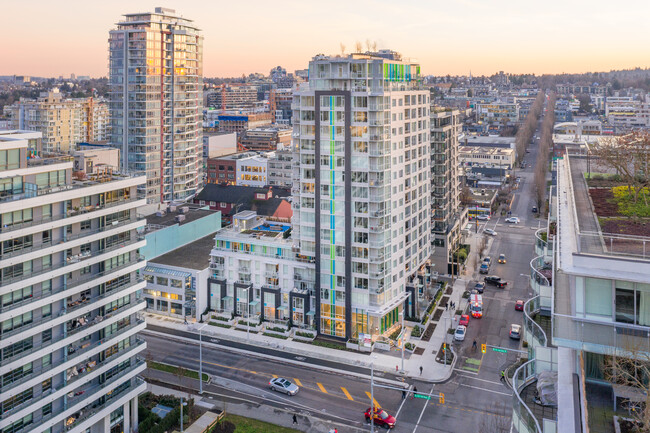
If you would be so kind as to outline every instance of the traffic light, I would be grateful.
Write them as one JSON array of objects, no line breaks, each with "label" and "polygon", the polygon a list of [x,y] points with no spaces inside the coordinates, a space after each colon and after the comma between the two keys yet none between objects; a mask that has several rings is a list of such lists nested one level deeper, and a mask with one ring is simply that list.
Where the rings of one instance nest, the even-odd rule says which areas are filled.
[{"label": "traffic light", "polygon": [[486,346],[487,348],[486,344],[482,344],[481,347],[481,351],[482,353],[486,353]]},{"label": "traffic light", "polygon": [[446,350],[446,343],[443,343],[443,349],[442,347],[443,350],[443,354]]},{"label": "traffic light", "polygon": [[440,393],[439,396],[439,402],[440,404],[444,404],[445,402],[445,398],[444,393]]}]

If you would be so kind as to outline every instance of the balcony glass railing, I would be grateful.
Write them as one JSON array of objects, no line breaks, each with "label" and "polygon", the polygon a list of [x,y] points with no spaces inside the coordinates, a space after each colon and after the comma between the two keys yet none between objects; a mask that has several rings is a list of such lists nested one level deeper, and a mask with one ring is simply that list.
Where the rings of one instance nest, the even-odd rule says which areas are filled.
[{"label": "balcony glass railing", "polygon": [[124,242],[120,242],[114,245],[84,254],[68,257],[66,261],[57,266],[32,272],[26,275],[21,275],[3,279],[0,283],[3,285],[8,285],[23,280],[41,275],[53,271],[58,271],[66,267],[98,256],[105,253],[120,249],[142,241],[146,238],[140,235],[135,235],[131,239]]},{"label": "balcony glass railing", "polygon": [[38,294],[23,300],[19,302],[4,306],[0,306],[0,313],[25,306],[31,303],[57,294],[69,290],[71,290],[84,284],[98,279],[104,276],[118,273],[122,270],[145,260],[144,256],[140,255],[137,255],[136,259],[118,267],[98,273],[90,274],[80,278],[75,279],[71,284],[64,284],[49,292]]},{"label": "balcony glass railing", "polygon": [[[40,242],[29,247],[5,253],[0,256],[0,260],[2,260],[50,247],[59,245],[63,245],[67,242],[83,238],[106,231],[118,228],[141,220],[141,218],[134,217],[124,220],[116,221],[116,223],[94,229],[84,231],[74,235],[66,236],[66,238],[54,242],[50,241],[46,242]],[[65,245],[60,248],[65,248]]]},{"label": "balcony glass railing", "polygon": [[530,347],[534,348],[536,346],[547,346],[548,342],[546,334],[539,324],[534,320],[534,316],[540,312],[540,296],[536,296],[528,300],[524,305],[524,324],[525,330],[531,341],[528,341]]},{"label": "balcony glass railing", "polygon": [[520,394],[526,386],[530,385],[535,379],[535,360],[531,360],[521,365],[515,372],[512,379],[513,389],[513,430],[519,433],[543,433],[539,422]]}]

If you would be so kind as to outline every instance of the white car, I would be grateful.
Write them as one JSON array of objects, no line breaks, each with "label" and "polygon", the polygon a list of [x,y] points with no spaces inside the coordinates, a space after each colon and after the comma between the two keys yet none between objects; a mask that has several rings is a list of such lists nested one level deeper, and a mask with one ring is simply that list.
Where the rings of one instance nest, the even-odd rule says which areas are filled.
[{"label": "white car", "polygon": [[283,378],[272,378],[269,383],[269,387],[271,390],[287,394],[287,395],[292,396],[297,394],[299,390],[298,386]]},{"label": "white car", "polygon": [[482,214],[477,216],[477,219],[481,221],[486,221],[490,220],[490,216],[488,215]]},{"label": "white car", "polygon": [[507,223],[511,223],[516,224],[520,223],[520,221],[518,217],[508,217],[510,218],[506,218],[505,221]]},{"label": "white car", "polygon": [[492,229],[485,229],[484,232],[485,234],[493,236],[497,236],[497,232]]},{"label": "white car", "polygon": [[454,335],[454,340],[457,341],[464,341],[466,333],[466,326],[462,325],[459,325],[456,329]]}]

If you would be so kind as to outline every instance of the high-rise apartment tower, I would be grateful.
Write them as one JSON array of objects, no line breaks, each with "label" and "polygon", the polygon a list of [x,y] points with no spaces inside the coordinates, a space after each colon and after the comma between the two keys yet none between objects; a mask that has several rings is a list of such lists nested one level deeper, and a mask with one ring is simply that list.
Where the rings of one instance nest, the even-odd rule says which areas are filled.
[{"label": "high-rise apartment tower", "polygon": [[332,56],[316,55],[309,64],[309,81],[296,89],[293,101],[294,153],[294,193],[293,239],[302,256],[315,258],[315,322],[319,333],[340,338],[351,338],[366,334],[381,334],[397,323],[404,308],[407,316],[413,315],[420,272],[430,256],[430,191],[429,92],[420,85],[420,66],[403,60],[397,52],[386,52]]},{"label": "high-rise apartment tower", "polygon": [[136,231],[146,223],[136,216],[136,209],[146,203],[136,195],[137,187],[145,182],[145,176],[135,177],[104,171],[77,179],[73,178],[72,156],[43,154],[40,148],[40,133],[20,131],[0,131],[0,296],[0,432],[32,432],[37,433],[130,431],[138,425],[137,395],[146,389],[146,384],[137,377],[147,366],[137,356],[147,346],[136,334],[146,326],[138,314],[147,304],[137,295],[145,285],[136,272],[146,264],[137,251],[146,244]]},{"label": "high-rise apartment tower", "polygon": [[170,9],[156,8],[154,13],[125,14],[125,19],[117,24],[117,29],[110,31],[109,44],[111,143],[122,149],[122,166],[130,171],[147,174],[146,191],[148,203],[165,202],[184,199],[194,194],[203,181],[202,146],[202,36],[191,20],[183,18]]}]

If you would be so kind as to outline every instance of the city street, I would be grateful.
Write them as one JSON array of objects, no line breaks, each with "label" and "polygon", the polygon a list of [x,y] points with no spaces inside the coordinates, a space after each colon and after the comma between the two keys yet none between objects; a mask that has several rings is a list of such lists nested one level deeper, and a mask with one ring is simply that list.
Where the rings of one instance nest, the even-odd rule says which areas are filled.
[{"label": "city street", "polygon": [[[512,391],[500,379],[500,371],[516,362],[522,350],[521,341],[509,338],[510,324],[523,324],[523,312],[514,310],[515,301],[532,297],[529,286],[529,264],[534,255],[533,248],[534,231],[547,224],[531,212],[534,201],[533,166],[537,150],[536,141],[525,158],[529,166],[515,173],[522,180],[516,193],[511,214],[520,218],[520,224],[507,224],[501,215],[479,225],[477,236],[482,236],[483,229],[490,228],[498,233],[490,242],[487,254],[493,258],[489,274],[496,274],[509,282],[504,290],[489,285],[483,294],[484,314],[481,319],[471,319],[465,341],[452,343],[459,357],[452,377],[444,383],[434,385],[416,381],[409,386],[415,386],[420,394],[431,395],[431,399],[416,398],[403,400],[401,391],[375,387],[374,394],[376,403],[398,419],[395,432],[431,432],[476,431],[506,432],[510,429],[512,406]],[[212,392],[298,412],[307,416],[318,414],[320,418],[365,429],[363,413],[370,404],[370,381],[368,368],[345,365],[330,361],[297,356],[268,348],[253,348],[245,344],[206,339],[203,354],[205,372],[216,378],[206,389],[207,397]],[[155,360],[196,370],[198,365],[198,335],[151,326],[152,330],[194,339],[194,343],[171,341],[158,335],[145,334],[150,355]],[[275,376],[287,378],[302,388],[297,396],[290,397],[268,390],[268,381]],[[328,369],[357,373],[353,376],[328,373]],[[507,264],[497,264],[499,254],[506,254]],[[482,354],[480,348],[483,343],[488,345],[487,353]],[[482,281],[483,277],[476,272],[473,281]],[[311,369],[304,364],[318,365],[322,369]],[[387,379],[397,379],[394,375],[381,373]],[[288,361],[301,361],[300,365],[284,362],[282,358]],[[474,339],[478,344],[478,350],[471,349]],[[444,394],[444,404],[439,399],[440,393]],[[492,348],[501,348],[507,351],[496,351]]]}]

